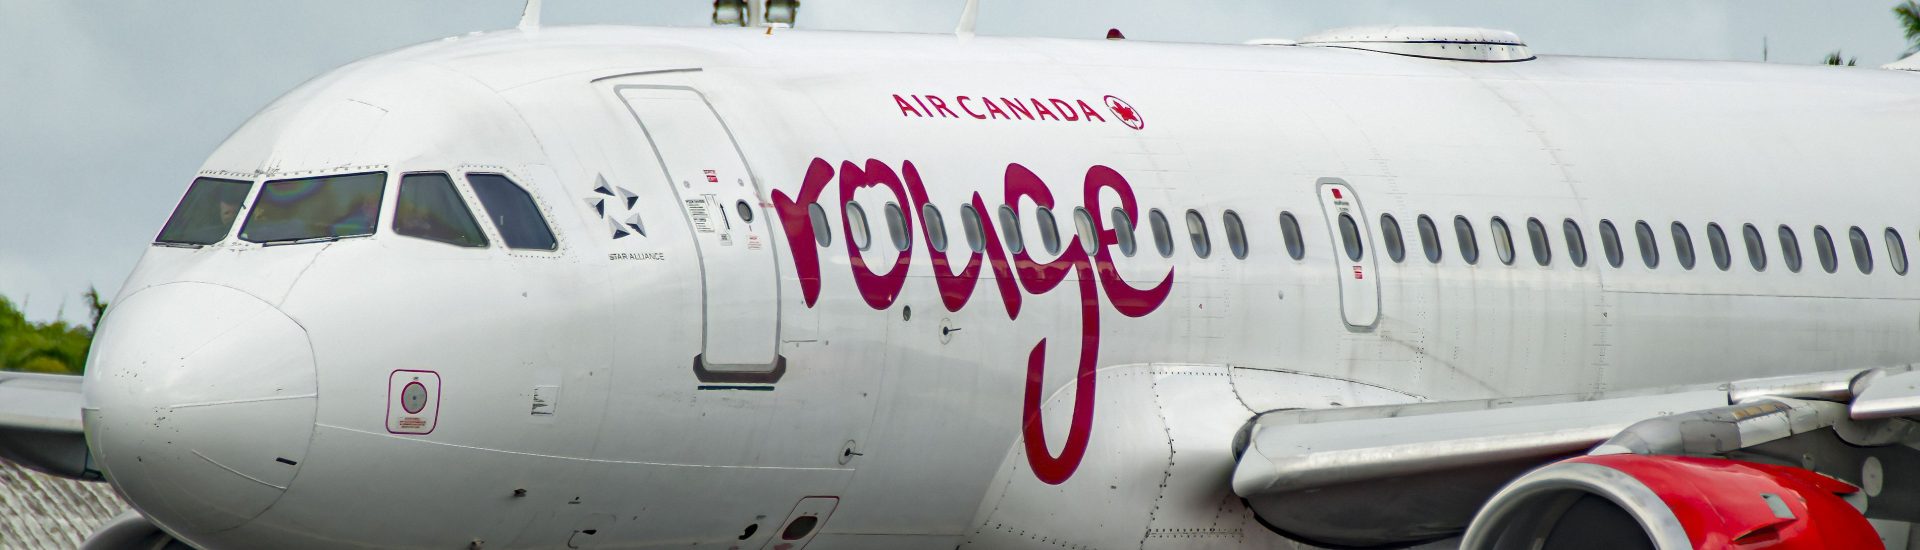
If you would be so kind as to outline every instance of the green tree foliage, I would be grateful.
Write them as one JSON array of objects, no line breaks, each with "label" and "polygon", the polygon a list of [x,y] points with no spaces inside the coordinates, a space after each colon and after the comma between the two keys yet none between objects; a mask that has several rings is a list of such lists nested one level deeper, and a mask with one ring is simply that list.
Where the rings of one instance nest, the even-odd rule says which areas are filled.
[{"label": "green tree foliage", "polygon": [[1920,0],[1906,0],[1897,4],[1892,10],[1903,26],[1906,37],[1910,43],[1910,47],[1906,52],[1910,54],[1920,50]]},{"label": "green tree foliage", "polygon": [[1843,59],[1842,51],[1836,50],[1826,56],[1825,64],[1832,66],[1855,66],[1857,62],[1857,57]]},{"label": "green tree foliage", "polygon": [[92,324],[85,326],[75,325],[62,321],[39,323],[28,321],[22,312],[8,299],[0,296],[0,370],[6,370],[66,374],[80,374],[83,370],[94,330],[107,305],[96,290],[90,289],[86,295],[90,309]]}]

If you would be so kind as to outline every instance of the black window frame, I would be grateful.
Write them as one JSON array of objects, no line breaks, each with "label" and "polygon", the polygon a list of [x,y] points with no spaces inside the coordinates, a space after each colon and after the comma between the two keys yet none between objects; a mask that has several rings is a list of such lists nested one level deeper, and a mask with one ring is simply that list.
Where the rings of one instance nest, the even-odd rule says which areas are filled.
[{"label": "black window frame", "polygon": [[1625,264],[1624,245],[1619,235],[1616,225],[1608,219],[1602,219],[1599,225],[1602,241],[1603,253],[1609,265],[1613,268],[1622,268]]},{"label": "black window frame", "polygon": [[1797,235],[1787,224],[1781,224],[1778,228],[1777,236],[1782,250],[1783,260],[1786,264],[1790,273],[1798,273],[1804,268],[1804,259]]},{"label": "black window frame", "polygon": [[1250,252],[1250,246],[1248,242],[1244,222],[1236,211],[1229,209],[1224,211],[1222,215],[1223,225],[1223,231],[1228,241],[1230,253],[1237,259],[1246,259]]},{"label": "black window frame", "polygon": [[[178,247],[198,248],[223,242],[235,235],[235,227],[251,206],[250,201],[258,182],[247,180],[201,176],[193,180],[153,241],[154,245]],[[221,215],[217,210],[221,201],[217,196],[195,194],[202,183],[240,186],[232,215],[221,223],[224,227],[216,238],[210,240],[200,239],[188,240],[176,233],[173,239],[168,239],[169,230],[190,231],[184,227],[176,228],[176,223],[186,223],[197,214],[186,210],[204,208],[199,201],[212,200],[211,206],[216,209],[215,214]],[[209,189],[210,194],[219,191]],[[209,199],[200,199],[205,195]]]},{"label": "black window frame", "polygon": [[[467,202],[452,174],[442,171],[402,172],[396,185],[394,215],[389,225],[396,235],[463,248],[485,249],[489,247],[492,243],[484,228],[475,216],[472,207]],[[406,200],[408,179],[417,177],[438,177],[452,191],[454,203],[459,206],[476,233],[477,242],[463,244],[427,235],[408,233],[402,226],[402,217],[406,211],[403,207]]]},{"label": "black window frame", "polygon": [[1303,232],[1296,216],[1289,211],[1282,211],[1279,215],[1279,221],[1281,228],[1284,244],[1288,254],[1293,260],[1300,261],[1305,257],[1306,251]]},{"label": "black window frame", "polygon": [[825,248],[831,246],[832,242],[831,224],[826,215],[823,205],[816,201],[808,205],[808,211],[809,223],[813,229],[815,241],[818,247]]},{"label": "black window frame", "polygon": [[1675,221],[1670,224],[1670,232],[1674,245],[1676,258],[1684,270],[1690,270],[1694,269],[1697,259],[1694,243],[1691,239],[1691,233],[1681,221]]},{"label": "black window frame", "polygon": [[1711,221],[1707,226],[1707,233],[1709,240],[1710,254],[1717,268],[1722,271],[1729,271],[1732,264],[1731,250],[1724,231],[1720,225]]},{"label": "black window frame", "polygon": [[1853,254],[1853,258],[1857,268],[1862,274],[1871,274],[1875,268],[1872,251],[1873,243],[1859,226],[1850,226],[1849,231],[1849,241]]},{"label": "black window frame", "polygon": [[1156,251],[1162,258],[1172,258],[1176,248],[1171,232],[1170,223],[1162,210],[1155,208],[1149,210],[1149,225],[1154,238]]},{"label": "black window frame", "polygon": [[1764,236],[1753,223],[1743,224],[1742,233],[1743,239],[1750,265],[1756,272],[1765,272],[1769,262],[1765,247]]},{"label": "black window frame", "polygon": [[944,222],[944,216],[934,203],[928,202],[921,207],[921,224],[924,237],[930,249],[934,252],[945,252],[949,244],[949,237]]},{"label": "black window frame", "polygon": [[1470,220],[1463,215],[1457,215],[1454,219],[1454,226],[1457,244],[1463,260],[1469,265],[1476,265],[1480,257],[1480,252],[1477,239]]},{"label": "black window frame", "polygon": [[[551,221],[547,219],[545,208],[538,196],[510,175],[502,172],[469,172],[464,174],[464,178],[479,200],[482,210],[499,235],[503,245],[510,250],[557,252],[560,248],[559,234],[553,230]],[[549,243],[547,247],[531,246],[516,246],[513,238],[509,237],[502,220],[496,219],[487,198],[488,194],[480,190],[482,186],[476,183],[475,177],[497,177],[509,186],[504,189],[511,189],[523,196],[531,207],[530,213],[538,223],[538,227],[544,234]],[[720,215],[725,216],[724,210]]]},{"label": "black window frame", "polygon": [[1116,235],[1116,243],[1124,257],[1133,257],[1137,252],[1137,239],[1135,223],[1122,207],[1113,207],[1110,211],[1110,222]]},{"label": "black window frame", "polygon": [[1423,254],[1431,264],[1439,264],[1444,256],[1444,247],[1436,224],[1429,215],[1422,214],[1416,217],[1417,231],[1420,237]]},{"label": "black window frame", "polygon": [[1563,233],[1566,240],[1569,260],[1573,263],[1576,268],[1584,268],[1588,260],[1588,252],[1583,231],[1578,222],[1570,218],[1565,218],[1563,222]]},{"label": "black window frame", "polygon": [[1643,263],[1647,269],[1656,269],[1660,263],[1660,258],[1657,237],[1647,222],[1643,220],[1637,220],[1635,224],[1635,231],[1636,243],[1639,249]]},{"label": "black window frame", "polygon": [[1838,272],[1838,266],[1837,249],[1834,244],[1830,232],[1822,225],[1815,225],[1814,236],[1817,257],[1823,270],[1831,275]]},{"label": "black window frame", "polygon": [[1203,259],[1210,257],[1211,251],[1211,240],[1210,231],[1202,214],[1196,209],[1189,209],[1184,217],[1187,225],[1190,241],[1196,257]]},{"label": "black window frame", "polygon": [[1402,230],[1396,218],[1390,213],[1382,213],[1379,219],[1380,229],[1382,233],[1383,243],[1389,255],[1389,259],[1395,263],[1404,263],[1406,253]]}]

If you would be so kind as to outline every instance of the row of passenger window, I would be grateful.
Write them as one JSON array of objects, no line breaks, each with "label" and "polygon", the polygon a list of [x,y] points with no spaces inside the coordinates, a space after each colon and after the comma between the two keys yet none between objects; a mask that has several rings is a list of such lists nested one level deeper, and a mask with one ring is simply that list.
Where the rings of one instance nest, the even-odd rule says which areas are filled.
[{"label": "row of passenger window", "polygon": [[[1553,263],[1552,239],[1545,223],[1537,218],[1526,219],[1526,244],[1536,265],[1546,267]],[[1452,222],[1456,250],[1466,264],[1473,265],[1480,262],[1481,248],[1471,219],[1457,215]],[[1352,261],[1363,259],[1367,245],[1358,220],[1343,212],[1337,221],[1341,251]],[[1377,222],[1390,261],[1405,263],[1408,247],[1400,222],[1391,214],[1382,214]],[[1442,233],[1434,220],[1423,213],[1415,220],[1420,249],[1431,264],[1443,259]],[[1059,254],[1063,246],[1058,220],[1049,208],[1035,208],[1034,215],[1040,246],[1050,254]],[[1495,215],[1489,222],[1494,251],[1500,264],[1513,265],[1517,260],[1512,228],[1504,218]],[[888,201],[884,206],[884,222],[891,245],[903,252],[913,244],[901,206]],[[1634,235],[1641,261],[1649,270],[1661,264],[1659,237],[1647,221],[1634,222]],[[1586,239],[1579,223],[1568,217],[1561,225],[1568,260],[1576,267],[1586,267],[1589,258]],[[1717,222],[1706,225],[1709,253],[1715,266],[1722,271],[1731,269],[1734,257],[1726,231]],[[1186,229],[1196,257],[1209,258],[1213,241],[1205,218],[1198,210],[1185,212]],[[1769,258],[1762,231],[1750,222],[1741,228],[1748,264],[1757,272],[1767,270]],[[922,227],[933,250],[944,252],[949,242],[943,215],[936,205],[926,204],[921,210]],[[1245,259],[1250,251],[1244,222],[1236,211],[1226,210],[1221,220],[1231,255]],[[1017,211],[1004,204],[998,210],[1000,238],[1011,252],[1020,253],[1026,246]],[[1685,223],[1673,222],[1668,226],[1675,257],[1683,269],[1692,270],[1697,261],[1693,238]],[[1612,220],[1603,219],[1599,224],[1602,251],[1609,266],[1619,268],[1625,265],[1625,252],[1620,232]],[[1175,246],[1171,225],[1162,210],[1152,208],[1147,216],[1155,250],[1163,257],[1172,257]],[[1866,231],[1856,225],[1848,230],[1854,266],[1864,275],[1874,271],[1873,245]],[[1803,267],[1802,249],[1796,231],[1783,223],[1776,231],[1781,257],[1789,271],[1798,273]],[[1278,219],[1287,256],[1298,261],[1306,256],[1306,249],[1297,217],[1283,210]],[[866,211],[856,200],[844,205],[854,247],[864,251],[872,245]],[[1137,253],[1133,222],[1123,209],[1115,207],[1109,213],[1120,253],[1131,258]],[[1822,225],[1812,230],[1816,256],[1823,271],[1837,273],[1840,260],[1831,233]],[[961,205],[960,214],[968,247],[975,252],[983,251],[985,242],[980,213],[971,205]],[[1909,260],[1899,231],[1888,226],[1882,234],[1891,269],[1897,274],[1906,275]],[[1092,215],[1084,208],[1074,208],[1075,232],[1088,254],[1096,250]],[[817,244],[825,248],[833,242],[825,209],[816,202],[808,208]]]},{"label": "row of passenger window", "polygon": [[[1641,261],[1650,270],[1661,264],[1660,240],[1653,226],[1644,220],[1634,222],[1634,235]],[[1553,257],[1551,238],[1543,221],[1528,217],[1526,242],[1536,264],[1549,267]],[[1750,222],[1741,228],[1744,251],[1752,269],[1760,273],[1768,268],[1768,254],[1762,230]],[[1675,221],[1668,226],[1675,258],[1683,269],[1692,270],[1697,261],[1693,237],[1685,223]],[[1706,224],[1709,252],[1715,267],[1723,271],[1731,269],[1734,257],[1726,231],[1717,223]],[[1874,272],[1873,242],[1864,229],[1854,225],[1848,230],[1853,262],[1862,275]],[[1598,224],[1602,250],[1608,265],[1618,269],[1625,264],[1625,253],[1620,233],[1613,221],[1604,219]],[[1479,263],[1480,249],[1471,221],[1462,215],[1453,219],[1456,245],[1463,261],[1469,264]],[[1497,216],[1489,219],[1493,246],[1499,261],[1510,266],[1515,262],[1516,251],[1511,229],[1503,218]],[[1802,249],[1796,231],[1783,223],[1776,230],[1782,260],[1789,271],[1798,273],[1803,267]],[[1816,225],[1813,230],[1814,249],[1822,270],[1833,274],[1839,270],[1839,259],[1833,238],[1827,227]],[[1577,267],[1584,267],[1588,260],[1587,245],[1579,223],[1569,218],[1561,223],[1568,259]],[[1420,215],[1415,221],[1422,250],[1429,261],[1437,264],[1443,256],[1440,232],[1428,215]],[[1380,226],[1389,257],[1396,263],[1404,262],[1406,253],[1399,222],[1390,214],[1380,216]],[[1905,275],[1909,265],[1903,239],[1896,228],[1886,227],[1882,235],[1890,266],[1896,274]],[[1352,256],[1359,240],[1344,230],[1351,217],[1343,215],[1343,242]]]},{"label": "row of passenger window", "polygon": [[[1013,254],[1025,251],[1026,243],[1018,213],[1009,205],[1001,205],[998,210],[997,236]],[[1059,254],[1064,246],[1059,221],[1049,208],[1037,208],[1033,214],[1041,247],[1049,254]],[[913,244],[900,205],[889,201],[883,208],[884,224],[890,241],[896,250],[905,251]],[[948,238],[943,214],[935,205],[927,204],[921,210],[922,226],[932,250],[943,252],[948,248]],[[872,244],[867,213],[856,200],[845,204],[845,212],[853,245],[858,250],[868,250]],[[1210,232],[1203,216],[1196,210],[1187,210],[1185,219],[1189,238],[1197,257],[1208,258],[1213,250]],[[1133,222],[1123,209],[1116,207],[1109,212],[1118,247],[1123,255],[1130,257],[1138,253]],[[1156,250],[1162,257],[1172,257],[1175,245],[1170,221],[1161,210],[1152,209],[1148,217]],[[984,251],[985,238],[981,215],[971,204],[962,204],[960,214],[964,236],[971,252]],[[1229,210],[1222,215],[1229,250],[1235,258],[1245,258],[1249,251],[1244,223],[1236,212]],[[1074,232],[1086,252],[1093,253],[1097,248],[1092,214],[1082,207],[1074,210]],[[808,209],[817,244],[825,248],[832,243],[830,225],[823,206],[815,202]],[[1290,229],[1289,248],[1297,260],[1305,251],[1299,244],[1298,229],[1290,214],[1285,214]]]},{"label": "row of passenger window", "polygon": [[[388,176],[385,171],[269,181],[264,183],[237,235],[242,240],[265,245],[296,244],[374,235]],[[486,247],[489,241],[448,174],[433,172],[402,175],[392,229],[397,234],[466,247]],[[225,240],[254,184],[248,181],[213,178],[196,179],[156,239],[157,244],[198,247]],[[532,196],[503,174],[471,173],[465,179],[509,249],[554,250],[558,244]]]}]

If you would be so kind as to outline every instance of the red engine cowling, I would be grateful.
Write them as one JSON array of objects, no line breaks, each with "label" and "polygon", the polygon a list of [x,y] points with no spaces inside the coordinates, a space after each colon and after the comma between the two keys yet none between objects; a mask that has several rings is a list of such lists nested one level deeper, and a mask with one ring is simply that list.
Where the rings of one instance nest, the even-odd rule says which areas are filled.
[{"label": "red engine cowling", "polygon": [[1854,506],[1840,496],[1858,491],[1854,486],[1804,469],[1724,459],[1622,454],[1577,457],[1539,468],[1509,484],[1488,501],[1469,526],[1460,547],[1478,550],[1545,550],[1578,548],[1757,549],[1883,548],[1877,533]]}]

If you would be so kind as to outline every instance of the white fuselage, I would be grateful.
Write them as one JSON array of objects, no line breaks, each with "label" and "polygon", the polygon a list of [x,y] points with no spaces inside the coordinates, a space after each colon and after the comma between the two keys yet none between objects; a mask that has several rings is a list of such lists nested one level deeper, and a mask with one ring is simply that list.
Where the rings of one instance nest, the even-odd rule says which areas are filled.
[{"label": "white fuselage", "polygon": [[[1260,526],[1227,487],[1234,431],[1262,410],[1567,393],[1682,384],[1920,361],[1920,292],[1885,233],[1920,239],[1920,170],[1907,145],[1920,114],[1920,79],[1886,70],[1552,57],[1513,63],[1452,62],[1337,49],[772,31],[566,28],[449,39],[359,61],[300,87],[254,118],[209,158],[201,175],[254,182],[373,171],[389,175],[372,236],[269,247],[232,237],[200,248],[156,246],[144,257],[103,326],[87,376],[87,420],[97,459],[136,506],[176,535],[206,548],[364,546],[419,547],[779,547],[782,528],[803,514],[822,518],[794,547],[955,548],[1267,547],[1286,542]],[[402,174],[447,172],[489,236],[487,246],[461,248],[392,231]],[[559,243],[553,250],[511,249],[464,176],[501,173],[528,189]],[[1124,253],[1111,211],[1130,209],[1136,252]],[[1644,264],[1635,224],[1646,221],[1658,246],[1657,268]],[[1342,211],[1355,219],[1361,258],[1351,260],[1339,231]],[[980,210],[983,253],[971,250],[962,205]],[[404,413],[407,380],[424,383],[428,412]],[[1083,206],[1100,245],[1079,250],[1075,209]],[[1761,236],[1766,268],[1754,268],[1742,230],[1751,223]],[[1611,266],[1599,226],[1617,226],[1623,262]],[[1788,270],[1779,227],[1793,231],[1804,266]],[[1470,223],[1479,261],[1465,262],[1455,217]],[[1023,251],[1013,252],[1000,206],[1015,206]],[[1397,221],[1406,252],[1393,260],[1381,216]],[[1537,217],[1552,252],[1541,266],[1528,235]],[[1849,230],[1861,228],[1872,273],[1857,268]],[[1823,270],[1815,227],[1830,232],[1836,269]],[[1038,206],[1051,204],[1059,252],[1049,251]],[[1434,221],[1440,260],[1423,251],[1420,217]],[[943,220],[944,252],[931,246],[925,204]],[[1298,221],[1301,257],[1288,253],[1282,213]],[[1152,211],[1167,217],[1170,256],[1158,252]],[[1729,267],[1717,266],[1709,223],[1725,232]],[[1188,211],[1204,222],[1210,255],[1197,254]],[[1568,219],[1584,241],[1584,267],[1569,259]],[[1674,223],[1685,226],[1696,259],[1683,268]],[[1510,227],[1513,262],[1503,263],[1494,218]],[[1244,259],[1224,221],[1229,211],[1244,225]],[[813,203],[826,215],[824,246],[808,212]]]}]

